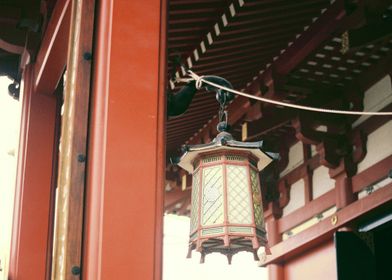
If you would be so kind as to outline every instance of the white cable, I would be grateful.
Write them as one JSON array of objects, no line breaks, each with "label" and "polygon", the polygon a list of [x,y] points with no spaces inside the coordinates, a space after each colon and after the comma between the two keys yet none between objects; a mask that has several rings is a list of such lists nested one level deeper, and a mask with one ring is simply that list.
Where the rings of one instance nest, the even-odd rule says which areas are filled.
[{"label": "white cable", "polygon": [[294,104],[278,101],[249,94],[232,89],[213,83],[203,79],[203,76],[200,76],[188,69],[189,76],[196,81],[196,88],[200,89],[202,84],[205,83],[220,89],[239,95],[264,102],[282,106],[298,109],[326,113],[344,114],[349,115],[392,115],[392,112],[379,112],[357,111],[352,111],[338,110],[322,108],[319,108],[307,106]]}]

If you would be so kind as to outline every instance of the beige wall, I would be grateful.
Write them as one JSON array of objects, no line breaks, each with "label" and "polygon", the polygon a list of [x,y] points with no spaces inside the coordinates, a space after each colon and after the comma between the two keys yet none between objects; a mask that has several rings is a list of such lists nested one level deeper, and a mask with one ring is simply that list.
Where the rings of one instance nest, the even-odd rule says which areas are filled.
[{"label": "beige wall", "polygon": [[12,222],[13,209],[15,185],[18,138],[20,119],[20,109],[21,101],[17,101],[8,95],[8,90],[7,88],[10,82],[6,77],[0,77],[0,255],[2,272],[0,270],[0,280],[5,280],[8,272],[8,268],[11,238]]},{"label": "beige wall", "polygon": [[[358,166],[358,172],[362,171],[379,161],[392,154],[392,119],[379,128],[368,136],[367,147],[368,152],[366,156]],[[376,111],[380,110],[392,102],[392,85],[390,76],[388,74],[366,91],[364,97],[364,109],[370,111]],[[314,199],[334,188],[335,181],[329,177],[329,169],[323,165],[314,170],[312,179],[313,185],[313,199]],[[304,193],[303,180],[300,180],[291,186],[290,195],[291,198],[289,203],[283,210],[284,216],[300,208],[304,205]],[[280,174],[281,177],[287,174],[296,167],[303,163],[303,143],[299,141],[289,148],[289,162],[287,167]],[[363,116],[354,123],[353,127],[357,126],[367,119],[368,117]],[[312,146],[312,156],[317,153],[315,146]]]}]

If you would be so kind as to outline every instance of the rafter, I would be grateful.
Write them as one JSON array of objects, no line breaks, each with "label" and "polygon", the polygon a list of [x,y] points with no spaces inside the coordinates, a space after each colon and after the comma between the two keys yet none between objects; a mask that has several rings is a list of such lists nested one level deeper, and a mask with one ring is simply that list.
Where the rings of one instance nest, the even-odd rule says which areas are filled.
[{"label": "rafter", "polygon": [[[230,21],[235,17],[238,12],[244,5],[244,0],[231,0],[227,5],[225,10],[219,18],[219,20],[212,25],[208,33],[204,36],[202,40],[195,45],[192,53],[184,59],[183,64],[186,64],[188,68],[192,68],[193,66],[199,59],[207,50],[217,39],[221,35],[223,30],[227,27]],[[181,76],[186,73],[177,69],[176,76]],[[170,85],[173,90],[174,88],[174,83],[175,82],[171,81]]]},{"label": "rafter", "polygon": [[[257,95],[261,95],[260,86],[268,88],[268,92],[264,93],[266,97],[277,99],[283,99],[285,95],[277,96],[276,84],[282,85],[278,82],[282,82],[282,78],[298,66],[300,62],[320,46],[323,42],[332,37],[334,33],[344,30],[356,24],[363,14],[363,10],[359,9],[349,16],[347,16],[344,1],[338,0],[333,3],[324,13],[293,42],[289,45],[279,57],[264,70],[248,84],[244,91]],[[230,120],[232,124],[241,121],[243,117],[247,114],[250,109],[249,102],[246,98],[237,98],[229,105],[228,110],[231,114]],[[197,135],[188,139],[189,143],[197,143],[199,140]],[[204,130],[211,129],[205,126],[198,134],[202,135]]]}]

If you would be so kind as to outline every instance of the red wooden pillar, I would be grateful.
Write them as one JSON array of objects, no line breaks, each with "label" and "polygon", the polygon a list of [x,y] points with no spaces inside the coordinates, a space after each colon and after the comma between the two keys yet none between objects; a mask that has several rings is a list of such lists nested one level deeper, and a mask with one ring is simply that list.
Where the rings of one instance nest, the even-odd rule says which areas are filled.
[{"label": "red wooden pillar", "polygon": [[335,179],[335,183],[336,205],[337,209],[341,209],[345,207],[351,203],[355,200],[355,196],[352,190],[351,178],[348,173],[346,164],[342,160],[337,168],[331,169],[329,173],[331,178]]},{"label": "red wooden pillar", "polygon": [[45,279],[46,269],[49,220],[52,173],[52,163],[54,148],[56,104],[56,95],[46,95],[33,92],[33,75],[32,66],[28,65],[23,74],[23,96],[21,130],[19,149],[17,177],[14,212],[12,238],[9,276],[9,280],[40,279]]},{"label": "red wooden pillar", "polygon": [[161,279],[164,162],[165,82],[166,46],[165,41],[166,1],[154,0],[146,1],[112,0],[100,1],[97,17],[97,40],[95,45],[91,117],[86,200],[85,243],[83,263],[83,279],[99,280],[104,279]]},{"label": "red wooden pillar", "polygon": [[[282,236],[279,231],[278,222],[277,224],[277,219],[281,217],[282,213],[282,208],[278,207],[277,203],[270,202],[267,210],[265,213],[266,226],[268,237],[268,243],[270,247],[275,245],[282,241]],[[269,264],[267,267],[270,280],[284,280],[283,266],[280,264]]]}]

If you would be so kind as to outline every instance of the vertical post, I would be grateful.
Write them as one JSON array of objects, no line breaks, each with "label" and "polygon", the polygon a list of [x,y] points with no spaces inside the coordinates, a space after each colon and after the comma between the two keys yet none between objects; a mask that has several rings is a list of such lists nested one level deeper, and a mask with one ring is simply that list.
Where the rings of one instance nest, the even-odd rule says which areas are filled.
[{"label": "vertical post", "polygon": [[272,280],[284,280],[284,270],[282,265],[278,264],[270,264],[266,267],[268,267],[268,271],[269,279]]},{"label": "vertical post", "polygon": [[[270,247],[277,244],[282,241],[282,236],[279,231],[277,220],[282,214],[282,209],[278,207],[277,203],[269,202],[267,211],[265,212],[266,226],[268,237],[268,243]],[[267,267],[270,280],[283,280],[284,278],[283,270],[283,266],[279,264],[269,264]]]},{"label": "vertical post", "polygon": [[161,279],[162,261],[162,235],[165,147],[164,143],[166,68],[166,0],[138,1],[112,0],[99,2],[96,50],[94,58],[94,66],[89,148],[90,157],[88,167],[86,212],[83,278],[92,280],[111,279]]},{"label": "vertical post", "polygon": [[305,204],[306,204],[312,201],[313,194],[312,189],[313,191],[313,183],[312,179],[313,173],[309,168],[307,165],[306,169],[306,173],[303,178],[304,180],[304,188]]},{"label": "vertical post", "polygon": [[27,65],[23,74],[23,89],[21,126],[15,199],[10,262],[9,279],[47,279],[46,270],[47,245],[49,225],[52,170],[52,161],[54,150],[56,104],[56,97],[52,95],[44,95],[33,91],[33,65]]},{"label": "vertical post", "polygon": [[313,198],[313,184],[312,180],[313,174],[312,170],[310,170],[309,165],[309,160],[311,157],[311,148],[309,144],[303,144],[303,154],[304,160],[306,167],[306,172],[303,178],[304,180],[304,190],[305,204],[309,203]]},{"label": "vertical post", "polygon": [[355,200],[355,196],[352,190],[351,178],[348,173],[347,167],[344,160],[341,160],[340,165],[334,169],[330,169],[329,173],[331,178],[335,179],[335,183],[336,205],[337,209],[341,209],[345,207],[351,203]]},{"label": "vertical post", "polygon": [[56,208],[56,223],[54,235],[54,253],[52,265],[52,279],[70,279],[81,274],[81,262],[82,240],[84,195],[87,152],[87,136],[91,71],[92,46],[95,0],[73,0],[72,5],[70,31],[64,93],[64,111],[62,119],[62,124],[59,160],[58,187],[58,204]]}]

